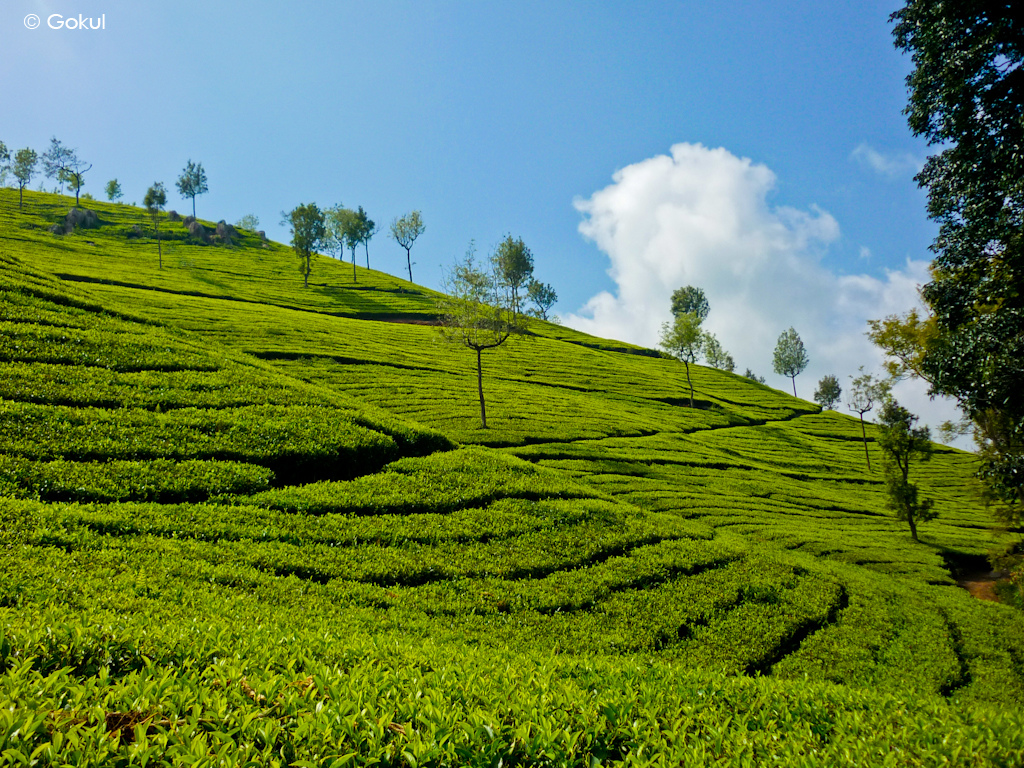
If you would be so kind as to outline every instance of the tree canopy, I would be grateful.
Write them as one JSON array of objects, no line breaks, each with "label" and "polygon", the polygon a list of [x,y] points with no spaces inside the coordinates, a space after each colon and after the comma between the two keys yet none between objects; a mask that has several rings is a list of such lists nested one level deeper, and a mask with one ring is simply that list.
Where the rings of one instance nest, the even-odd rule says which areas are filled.
[{"label": "tree canopy", "polygon": [[300,204],[290,212],[283,215],[284,223],[290,227],[292,238],[292,247],[300,258],[300,270],[304,278],[304,287],[308,287],[308,278],[311,272],[312,255],[321,247],[327,235],[327,229],[324,214],[315,203]]},{"label": "tree canopy", "polygon": [[795,377],[804,371],[809,361],[807,353],[801,338],[794,328],[790,327],[779,336],[773,357],[773,368],[776,374],[789,376],[792,380],[794,397],[797,396],[795,385]]},{"label": "tree canopy", "polygon": [[38,157],[36,152],[30,148],[24,148],[19,150],[15,153],[14,160],[12,167],[12,172],[18,182],[19,192],[19,209],[23,204],[23,191],[35,174]]},{"label": "tree canopy", "polygon": [[940,149],[927,160],[916,181],[928,191],[928,215],[939,225],[929,283],[922,290],[928,316],[891,317],[874,325],[871,338],[891,357],[897,373],[917,375],[931,384],[931,392],[954,397],[973,424],[985,464],[981,475],[1010,518],[1019,517],[1024,494],[1024,199],[1024,26],[1020,22],[1020,9],[1010,2],[986,2],[910,0],[891,16],[896,48],[911,55],[914,68],[908,77],[909,99],[905,112],[912,131]]},{"label": "tree canopy", "polygon": [[819,380],[818,388],[814,395],[815,401],[825,410],[832,410],[839,403],[842,393],[842,389],[836,376],[829,374]]},{"label": "tree canopy", "polygon": [[685,286],[674,291],[671,300],[671,313],[676,317],[687,313],[694,314],[700,323],[706,320],[710,309],[708,301],[703,290],[693,286]]},{"label": "tree canopy", "polygon": [[689,390],[690,408],[694,407],[693,386],[689,368],[690,364],[698,360],[702,350],[704,341],[704,336],[701,330],[701,319],[695,312],[685,312],[676,316],[672,322],[666,322],[662,325],[659,345],[672,356],[684,362]]},{"label": "tree canopy", "polygon": [[514,314],[521,314],[521,292],[527,285],[533,274],[534,262],[532,253],[521,238],[513,239],[511,235],[507,235],[501,242],[495,252],[494,259],[499,285],[509,291],[509,303]]},{"label": "tree canopy", "polygon": [[143,200],[144,205],[153,220],[154,230],[158,245],[158,250],[159,268],[162,268],[162,249],[159,234],[159,217],[160,213],[164,208],[167,202],[166,191],[162,182],[155,182],[147,191]]},{"label": "tree canopy", "polygon": [[411,248],[416,239],[425,232],[425,226],[422,221],[420,211],[415,210],[404,216],[395,218],[392,222],[390,228],[391,237],[406,250],[409,281],[412,282],[411,259]]},{"label": "tree canopy", "polygon": [[445,277],[445,295],[438,300],[439,326],[440,333],[447,341],[467,347],[476,353],[479,404],[482,428],[488,428],[482,374],[482,354],[485,350],[498,348],[507,342],[512,335],[520,332],[508,292],[501,290],[501,275],[497,258],[493,256],[488,266],[478,264],[475,257],[475,246],[471,243],[464,258]]},{"label": "tree canopy", "polygon": [[887,488],[889,499],[889,506],[900,520],[907,522],[914,540],[918,540],[917,523],[932,519],[936,516],[932,500],[920,498],[918,487],[909,481],[910,466],[916,456],[921,462],[930,459],[932,450],[929,428],[914,426],[919,419],[890,396],[886,400],[881,411],[879,423],[880,436],[878,442],[885,458]]},{"label": "tree canopy", "polygon": [[195,164],[189,159],[176,183],[179,192],[183,198],[191,198],[193,206],[193,218],[196,214],[195,203],[196,196],[208,192],[207,175],[201,163]]},{"label": "tree canopy", "polygon": [[84,174],[93,167],[79,158],[76,150],[64,146],[56,137],[52,137],[50,147],[41,157],[43,164],[44,171],[47,177],[57,179],[62,182],[66,181],[74,188],[76,195],[76,207],[79,202],[79,194],[84,182]]}]

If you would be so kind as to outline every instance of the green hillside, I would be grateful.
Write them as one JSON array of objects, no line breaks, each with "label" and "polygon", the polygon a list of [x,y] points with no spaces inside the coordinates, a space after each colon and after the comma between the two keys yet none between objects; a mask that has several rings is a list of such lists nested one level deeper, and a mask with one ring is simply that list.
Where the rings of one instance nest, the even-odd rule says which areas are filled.
[{"label": "green hillside", "polygon": [[858,421],[729,373],[695,366],[696,408],[689,408],[683,366],[645,350],[534,320],[526,337],[483,357],[490,429],[479,428],[474,354],[442,342],[432,325],[435,293],[379,271],[317,256],[307,289],[290,248],[241,231],[231,244],[200,244],[177,222],[162,223],[162,270],[148,219],[138,208],[87,201],[102,225],[58,236],[48,229],[68,212],[68,199],[49,194],[0,192],[0,619],[0,756],[10,764],[443,765],[1024,765],[1024,617],[1011,607],[974,600],[954,577],[1006,540],[977,493],[972,455],[943,447],[914,471],[940,516],[921,527],[919,544],[887,509],[878,448],[867,471]]}]

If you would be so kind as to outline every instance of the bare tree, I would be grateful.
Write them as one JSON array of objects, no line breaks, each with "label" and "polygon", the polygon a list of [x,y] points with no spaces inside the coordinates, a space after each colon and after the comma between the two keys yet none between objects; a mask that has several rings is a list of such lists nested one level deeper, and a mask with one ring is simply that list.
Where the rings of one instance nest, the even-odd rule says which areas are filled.
[{"label": "bare tree", "polygon": [[416,239],[425,231],[425,226],[422,221],[420,211],[415,210],[404,216],[395,218],[390,226],[391,237],[406,250],[409,281],[412,282],[411,259],[411,248]]}]

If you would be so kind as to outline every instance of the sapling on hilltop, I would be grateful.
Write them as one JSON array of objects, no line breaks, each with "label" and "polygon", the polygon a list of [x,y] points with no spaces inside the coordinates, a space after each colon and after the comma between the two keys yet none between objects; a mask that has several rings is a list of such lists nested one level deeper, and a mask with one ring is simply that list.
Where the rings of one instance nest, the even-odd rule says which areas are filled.
[{"label": "sapling on hilltop", "polygon": [[509,293],[509,302],[514,315],[521,315],[521,293],[532,278],[534,262],[532,253],[521,238],[513,239],[511,235],[507,235],[501,242],[495,252],[494,260],[500,287],[505,288]]},{"label": "sapling on hilltop", "polygon": [[895,513],[898,519],[907,522],[914,540],[918,542],[917,524],[936,518],[932,499],[921,499],[917,485],[909,481],[909,472],[912,461],[926,461],[931,458],[932,450],[928,426],[916,427],[918,417],[912,414],[889,395],[883,404],[878,425],[880,432],[878,443],[885,458],[888,505]]},{"label": "sapling on hilltop", "polygon": [[41,157],[47,178],[54,178],[62,184],[66,182],[76,191],[76,208],[79,202],[79,194],[84,182],[84,174],[92,168],[91,164],[87,164],[77,156],[77,151],[64,146],[60,141],[52,136],[50,148]]},{"label": "sapling on hilltop", "polygon": [[829,374],[820,379],[817,390],[814,395],[815,401],[825,410],[833,410],[840,400],[842,392],[842,389],[836,376]]},{"label": "sapling on hilltop", "polygon": [[422,221],[420,211],[415,210],[404,216],[395,218],[390,225],[390,234],[393,239],[406,250],[409,281],[412,282],[411,259],[411,249],[415,241],[425,230],[425,226]]},{"label": "sapling on hilltop", "polygon": [[12,172],[18,182],[19,194],[19,210],[23,205],[23,191],[30,182],[35,174],[38,157],[36,152],[30,148],[24,148],[16,151],[12,168]]},{"label": "sapling on hilltop", "polygon": [[195,164],[189,159],[181,174],[176,182],[177,189],[183,198],[191,198],[193,209],[193,219],[196,215],[195,202],[196,196],[208,192],[207,176],[202,163]]},{"label": "sapling on hilltop", "polygon": [[704,336],[701,331],[701,320],[696,312],[685,312],[675,316],[674,321],[663,323],[661,330],[660,345],[663,349],[674,357],[684,362],[689,390],[690,407],[694,408],[694,392],[689,366],[698,360],[704,344]]},{"label": "sapling on hilltop", "polygon": [[548,315],[552,307],[558,299],[555,289],[549,284],[531,278],[527,288],[527,297],[533,306],[528,310],[528,314],[543,320],[557,322],[559,318]]},{"label": "sapling on hilltop", "polygon": [[773,368],[776,374],[791,377],[794,398],[796,396],[795,377],[804,371],[809,361],[807,353],[801,338],[794,328],[790,327],[779,336],[773,358]]},{"label": "sapling on hilltop", "polygon": [[105,192],[109,201],[114,202],[118,201],[123,195],[120,183],[115,177],[106,183]]},{"label": "sapling on hilltop", "polygon": [[708,365],[717,369],[724,370],[731,372],[735,371],[735,363],[733,358],[722,346],[715,335],[709,332],[705,332],[703,336],[703,346],[704,355]]},{"label": "sapling on hilltop", "polygon": [[304,278],[304,288],[308,288],[308,278],[311,272],[312,256],[323,244],[328,233],[324,214],[315,203],[300,204],[290,212],[282,214],[282,223],[290,227],[292,235],[292,247],[300,258],[300,271]]},{"label": "sapling on hilltop", "polygon": [[464,258],[444,278],[445,295],[437,301],[441,335],[447,341],[467,347],[476,353],[478,393],[482,428],[488,428],[482,378],[482,351],[499,348],[520,331],[508,292],[500,290],[499,268],[496,259],[492,258],[489,265],[478,265],[475,258],[475,245],[471,243]]},{"label": "sapling on hilltop", "polygon": [[147,191],[144,197],[143,203],[153,222],[154,230],[158,245],[158,250],[159,268],[162,269],[162,251],[159,233],[159,221],[160,213],[166,205],[166,191],[162,182],[156,182]]},{"label": "sapling on hilltop", "polygon": [[888,382],[876,380],[871,374],[863,372],[863,365],[859,368],[861,375],[852,379],[851,384],[847,397],[847,404],[851,411],[858,412],[860,420],[867,467],[870,473],[871,465],[866,436],[866,430],[864,420],[864,414],[872,410],[877,402],[882,401],[888,393],[890,386]]}]

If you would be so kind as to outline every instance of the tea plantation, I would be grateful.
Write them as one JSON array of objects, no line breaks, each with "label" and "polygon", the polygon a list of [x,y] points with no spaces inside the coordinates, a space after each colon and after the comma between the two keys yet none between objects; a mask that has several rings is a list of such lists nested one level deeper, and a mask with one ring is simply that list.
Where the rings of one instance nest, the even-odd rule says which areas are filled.
[{"label": "tea plantation", "polygon": [[922,526],[920,543],[887,511],[878,451],[868,472],[858,421],[729,373],[695,366],[697,408],[689,408],[682,365],[645,350],[535,320],[524,338],[483,358],[491,429],[479,429],[474,355],[443,343],[432,326],[434,293],[396,277],[317,256],[306,290],[291,249],[242,231],[230,245],[192,241],[180,223],[164,222],[161,269],[148,218],[137,208],[88,201],[101,226],[58,236],[48,229],[68,212],[68,200],[53,194],[0,192],[0,765],[26,765],[761,766],[1024,765],[1024,616],[1008,606],[976,600],[956,584],[956,573],[1008,539],[979,498],[973,456],[944,447],[914,472],[940,515]]}]

